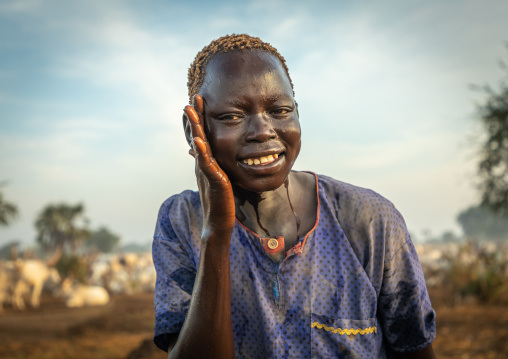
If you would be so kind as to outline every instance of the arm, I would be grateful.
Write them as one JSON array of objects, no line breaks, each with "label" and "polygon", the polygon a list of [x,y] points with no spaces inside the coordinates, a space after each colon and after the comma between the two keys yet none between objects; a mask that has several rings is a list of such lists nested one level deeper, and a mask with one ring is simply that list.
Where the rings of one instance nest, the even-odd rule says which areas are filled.
[{"label": "arm", "polygon": [[231,235],[235,222],[235,210],[234,199],[231,185],[227,176],[218,165],[214,158],[203,129],[203,99],[196,94],[194,107],[186,106],[184,110],[184,119],[188,120],[193,149],[189,152],[195,157],[196,163],[195,169],[203,211],[203,221],[201,251],[200,260],[189,308],[184,324],[167,358],[234,358],[234,343],[231,316],[229,251]]},{"label": "arm", "polygon": [[433,350],[432,345],[429,345],[429,346],[422,350],[417,352],[407,353],[396,353],[395,358],[396,359],[436,359],[436,357]]},{"label": "arm", "polygon": [[384,267],[380,292],[378,299],[379,316],[387,344],[391,347],[394,352],[400,352],[399,358],[433,358],[431,344],[434,340],[436,335],[435,316],[427,290],[421,264],[402,217],[398,211],[391,204],[385,209],[387,213],[382,224],[385,232],[386,240]]},{"label": "arm", "polygon": [[[178,338],[178,334],[176,333],[174,333],[169,335],[168,348],[168,355],[169,353],[170,354]],[[169,359],[169,355],[168,356]]]}]

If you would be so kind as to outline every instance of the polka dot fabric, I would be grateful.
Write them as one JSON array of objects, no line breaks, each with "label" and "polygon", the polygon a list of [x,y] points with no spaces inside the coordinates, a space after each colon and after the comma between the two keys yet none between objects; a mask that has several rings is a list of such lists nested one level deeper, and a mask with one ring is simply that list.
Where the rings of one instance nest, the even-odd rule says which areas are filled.
[{"label": "polka dot fabric", "polygon": [[[321,175],[316,177],[319,206],[318,221],[314,229],[296,245],[280,263],[274,263],[265,253],[258,237],[237,222],[232,236],[230,254],[232,290],[231,305],[236,358],[391,358],[393,351],[418,351],[429,345],[435,337],[435,315],[429,300],[420,264],[401,216],[391,203],[373,191],[357,187]],[[156,319],[154,341],[162,350],[168,350],[167,334],[179,332],[188,309],[199,257],[202,219],[200,200],[197,192],[186,191],[169,199],[161,207],[154,236],[153,255],[157,276],[155,299]]]}]

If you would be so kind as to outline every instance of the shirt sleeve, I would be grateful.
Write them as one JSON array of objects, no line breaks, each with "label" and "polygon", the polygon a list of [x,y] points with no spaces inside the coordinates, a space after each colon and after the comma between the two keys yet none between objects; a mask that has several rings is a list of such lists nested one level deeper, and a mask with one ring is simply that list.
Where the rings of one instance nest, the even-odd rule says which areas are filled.
[{"label": "shirt sleeve", "polygon": [[436,333],[435,322],[435,313],[432,308],[426,287],[422,269],[414,246],[410,238],[403,220],[398,212],[395,220],[386,234],[399,237],[395,242],[402,240],[402,245],[397,248],[385,258],[385,264],[381,289],[379,297],[378,308],[385,337],[391,348],[398,352],[413,352],[422,350],[433,342]]},{"label": "shirt sleeve", "polygon": [[415,352],[423,349],[432,343],[435,337],[435,313],[432,308],[426,287],[422,269],[403,217],[391,202],[373,191],[339,182],[332,190],[336,199],[337,217],[351,245],[377,293],[377,316],[384,335],[383,340],[392,351],[401,352]]},{"label": "shirt sleeve", "polygon": [[156,286],[154,296],[155,318],[154,343],[162,350],[168,351],[169,340],[169,334],[179,333],[184,322],[189,306],[196,273],[196,268],[190,243],[191,232],[189,226],[188,216],[186,216],[187,208],[172,197],[161,206],[157,221],[152,249],[153,260],[157,275]]}]

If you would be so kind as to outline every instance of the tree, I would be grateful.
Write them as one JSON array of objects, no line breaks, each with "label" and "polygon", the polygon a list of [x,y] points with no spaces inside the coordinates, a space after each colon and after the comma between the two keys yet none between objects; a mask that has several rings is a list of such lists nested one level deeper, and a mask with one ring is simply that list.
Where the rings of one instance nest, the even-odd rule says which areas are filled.
[{"label": "tree", "polygon": [[0,260],[5,259],[3,260],[16,259],[19,251],[20,245],[20,241],[14,240],[13,240],[0,247]]},{"label": "tree", "polygon": [[462,228],[465,236],[478,240],[508,240],[508,221],[500,215],[485,207],[479,206],[473,206],[463,211],[459,214],[457,219]]},{"label": "tree", "polygon": [[90,238],[87,242],[87,247],[95,247],[100,251],[105,253],[109,253],[113,251],[118,245],[120,241],[120,237],[117,235],[110,232],[107,228],[103,226],[97,230],[92,232]]},{"label": "tree", "polygon": [[508,216],[508,68],[505,63],[501,63],[501,67],[506,71],[506,78],[502,79],[498,90],[494,90],[491,86],[485,86],[484,88],[487,98],[484,104],[478,106],[478,117],[481,122],[486,133],[486,140],[481,144],[480,153],[480,158],[478,166],[478,172],[480,179],[479,188],[481,192],[482,199],[481,204],[497,212]]},{"label": "tree", "polygon": [[18,214],[18,209],[16,205],[12,203],[5,200],[1,191],[0,194],[0,226],[2,227],[6,227],[11,224]]},{"label": "tree", "polygon": [[[46,250],[55,250],[70,251],[74,253],[78,246],[88,239],[90,234],[86,226],[86,220],[84,217],[84,207],[81,203],[74,206],[62,203],[63,204],[51,204],[46,206],[41,212],[37,218],[35,224],[37,231],[37,242]],[[79,219],[84,221],[80,226],[78,223]]]}]

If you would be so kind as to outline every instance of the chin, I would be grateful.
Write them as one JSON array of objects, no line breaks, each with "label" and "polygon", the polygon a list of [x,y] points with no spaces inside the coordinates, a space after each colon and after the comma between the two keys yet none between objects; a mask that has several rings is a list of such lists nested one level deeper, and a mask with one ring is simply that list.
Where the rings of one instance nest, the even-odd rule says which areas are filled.
[{"label": "chin", "polygon": [[283,177],[285,178],[260,178],[255,180],[247,181],[233,181],[232,183],[237,187],[247,191],[260,193],[265,192],[272,191],[277,189],[283,185],[288,176]]}]

